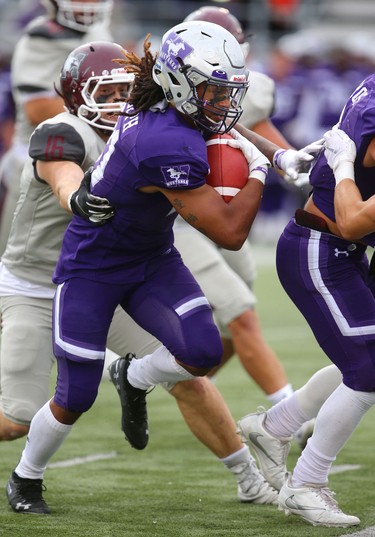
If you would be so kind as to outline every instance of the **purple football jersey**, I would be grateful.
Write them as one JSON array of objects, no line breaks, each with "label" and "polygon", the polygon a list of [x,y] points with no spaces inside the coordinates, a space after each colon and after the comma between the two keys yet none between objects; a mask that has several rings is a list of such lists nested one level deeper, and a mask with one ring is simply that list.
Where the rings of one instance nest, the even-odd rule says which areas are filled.
[{"label": "purple football jersey", "polygon": [[[54,275],[54,283],[60,283],[73,276],[87,277],[92,280],[118,282],[133,282],[142,281],[147,262],[169,250],[173,244],[173,225],[177,213],[164,195],[159,192],[153,194],[140,192],[139,187],[153,186],[174,190],[198,188],[203,185],[209,169],[205,140],[198,130],[189,124],[184,117],[170,106],[163,111],[149,111],[140,113],[133,117],[121,116],[113,133],[97,163],[92,176],[92,193],[108,199],[115,209],[115,216],[103,226],[96,226],[82,218],[77,216],[73,218],[65,233],[61,254]],[[128,104],[126,110],[132,109]]]},{"label": "purple football jersey", "polygon": [[[354,164],[356,183],[364,200],[375,194],[375,184],[373,168],[365,168],[362,163],[366,151],[371,140],[375,135],[375,75],[371,75],[365,79],[359,87],[352,94],[342,112],[338,126],[347,133],[355,143],[357,150],[357,156]],[[310,182],[313,186],[313,198],[317,207],[332,220],[335,221],[334,208],[334,195],[335,181],[333,173],[322,151],[310,175]],[[366,244],[375,246],[375,232],[365,237]]]}]

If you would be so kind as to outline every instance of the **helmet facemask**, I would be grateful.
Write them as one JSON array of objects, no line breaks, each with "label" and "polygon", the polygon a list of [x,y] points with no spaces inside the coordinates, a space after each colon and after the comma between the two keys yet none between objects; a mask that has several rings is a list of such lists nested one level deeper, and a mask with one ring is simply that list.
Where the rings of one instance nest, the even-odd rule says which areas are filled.
[{"label": "helmet facemask", "polygon": [[71,0],[54,0],[57,6],[56,21],[63,26],[82,32],[86,32],[92,25],[100,23],[103,24],[109,24],[113,7],[113,0],[99,0],[96,2],[74,2]]},{"label": "helmet facemask", "polygon": [[[122,69],[114,69],[112,73],[107,76],[95,76],[88,78],[83,87],[81,93],[84,103],[79,106],[77,113],[78,117],[94,127],[102,130],[113,131],[115,125],[119,114],[122,110],[124,103],[128,97],[134,80],[134,75],[127,73]],[[111,97],[113,100],[113,95],[116,89],[120,95],[112,102],[107,102]]]},{"label": "helmet facemask", "polygon": [[[229,131],[239,119],[243,111],[241,105],[247,89],[247,84],[231,83],[225,80],[220,79],[220,72],[213,72],[213,76],[208,78],[202,73],[194,69],[190,70],[186,69],[186,78],[191,85],[192,95],[181,107],[182,111],[188,115],[190,115],[195,123],[200,126],[203,130],[218,134],[223,134]],[[197,85],[193,85],[197,78],[203,80]],[[223,102],[228,102],[229,106],[222,106]]]}]

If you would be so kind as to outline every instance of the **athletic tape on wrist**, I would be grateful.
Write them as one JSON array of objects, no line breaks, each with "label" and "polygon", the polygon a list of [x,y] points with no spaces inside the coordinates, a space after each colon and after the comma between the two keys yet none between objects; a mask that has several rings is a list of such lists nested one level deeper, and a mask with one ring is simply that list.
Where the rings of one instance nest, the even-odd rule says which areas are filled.
[{"label": "athletic tape on wrist", "polygon": [[336,185],[340,183],[342,180],[347,179],[354,181],[354,167],[353,162],[349,161],[340,161],[334,172],[335,179],[336,183]]}]

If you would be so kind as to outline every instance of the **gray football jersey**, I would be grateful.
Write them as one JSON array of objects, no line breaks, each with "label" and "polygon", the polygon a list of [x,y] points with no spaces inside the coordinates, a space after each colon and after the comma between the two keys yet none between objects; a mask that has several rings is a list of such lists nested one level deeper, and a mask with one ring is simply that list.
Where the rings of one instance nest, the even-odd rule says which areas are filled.
[{"label": "gray football jersey", "polygon": [[36,179],[34,175],[33,160],[66,160],[75,162],[85,171],[93,165],[104,148],[105,143],[92,127],[75,116],[68,113],[63,113],[40,124],[33,134],[30,140],[29,156],[22,172],[20,196],[17,205],[7,245],[2,261],[10,272],[18,277],[38,285],[54,288],[51,278],[60,250],[64,231],[71,218],[70,214],[62,209],[48,184]]},{"label": "gray football jersey", "polygon": [[273,111],[275,99],[275,82],[269,77],[261,72],[250,71],[249,80],[250,82],[249,87],[242,104],[243,108],[243,114],[241,115],[240,122],[248,128],[252,129],[254,125],[261,121],[269,119],[269,118]]},{"label": "gray football jersey", "polygon": [[66,58],[73,49],[87,42],[100,40],[109,41],[113,40],[107,28],[100,25],[95,25],[86,33],[77,32],[59,25],[44,17],[39,17],[30,24],[16,46],[12,59],[11,72],[13,95],[16,106],[16,126],[14,142],[18,143],[27,144],[35,126],[28,121],[23,109],[23,104],[32,98],[42,97],[50,95],[55,96],[54,84],[59,85],[59,78],[61,69]]}]

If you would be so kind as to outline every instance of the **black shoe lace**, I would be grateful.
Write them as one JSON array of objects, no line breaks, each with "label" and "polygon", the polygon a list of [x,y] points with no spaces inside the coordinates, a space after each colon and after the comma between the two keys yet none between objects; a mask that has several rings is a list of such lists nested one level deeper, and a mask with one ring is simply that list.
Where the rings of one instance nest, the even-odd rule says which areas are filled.
[{"label": "black shoe lace", "polygon": [[133,397],[129,401],[131,404],[129,408],[129,415],[130,413],[133,419],[130,421],[147,421],[147,417],[146,396],[156,387],[152,387],[151,389],[146,391],[135,388],[132,389],[137,391],[136,392]]},{"label": "black shoe lace", "polygon": [[39,480],[30,480],[19,484],[18,489],[20,494],[26,498],[27,498],[27,501],[31,501],[35,502],[39,501],[44,503],[44,501],[42,493],[46,491],[47,487]]}]

